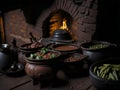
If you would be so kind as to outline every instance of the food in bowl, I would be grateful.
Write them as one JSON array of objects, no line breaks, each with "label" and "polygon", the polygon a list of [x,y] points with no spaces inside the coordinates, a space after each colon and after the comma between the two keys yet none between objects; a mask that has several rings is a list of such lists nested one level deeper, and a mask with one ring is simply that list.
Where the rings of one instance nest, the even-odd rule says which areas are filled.
[{"label": "food in bowl", "polygon": [[110,64],[106,63],[108,64],[103,64],[99,66],[95,66],[93,71],[97,76],[107,80],[120,80],[120,64]]},{"label": "food in bowl", "polygon": [[88,58],[86,57],[88,56],[77,53],[72,53],[74,54],[70,54],[67,56],[66,57],[64,61],[65,62],[74,62],[83,61],[81,60]]},{"label": "food in bowl", "polygon": [[88,57],[84,55],[79,53],[70,53],[72,54],[68,54],[63,57],[65,58],[60,60],[63,62],[63,67],[62,65],[63,69],[63,70],[66,75],[67,76],[72,78],[76,77],[80,77],[80,76],[88,74],[85,72],[87,71],[88,73],[87,69],[84,68],[85,62],[87,58]]},{"label": "food in bowl", "polygon": [[53,47],[55,50],[60,51],[71,51],[79,49],[77,46],[73,45],[57,45]]},{"label": "food in bowl", "polygon": [[42,44],[37,42],[35,42],[33,43],[25,44],[21,46],[21,48],[26,49],[37,48],[42,46]]},{"label": "food in bowl", "polygon": [[30,59],[41,60],[51,59],[57,57],[58,54],[55,52],[50,51],[46,48],[41,48],[40,50],[34,53],[31,53],[28,58]]},{"label": "food in bowl", "polygon": [[94,63],[90,66],[89,73],[92,84],[98,89],[101,90],[120,90],[120,61],[119,63],[120,59],[120,58],[110,58],[108,59],[102,60]]},{"label": "food in bowl", "polygon": [[95,44],[90,46],[89,49],[98,49],[107,48],[109,46],[106,44],[101,43],[99,44]]},{"label": "food in bowl", "polygon": [[[51,50],[46,48],[42,48],[39,50],[34,52],[26,53],[24,59],[27,63],[37,64],[42,65],[49,65],[47,64],[51,65],[55,65],[55,63],[58,63],[60,59],[61,53],[59,51]],[[47,49],[46,51],[44,50]]]},{"label": "food in bowl", "polygon": [[101,49],[99,50],[106,48],[108,48],[111,44],[109,42],[101,41],[89,41],[91,42],[86,42],[81,44],[81,48],[83,49],[90,50],[96,50]]},{"label": "food in bowl", "polygon": [[110,56],[111,56],[111,48],[110,50],[111,46],[111,43],[103,41],[89,41],[91,42],[86,42],[81,44],[81,47],[83,54],[88,56],[88,61],[90,61],[92,63],[96,62],[96,61],[104,59]]},{"label": "food in bowl", "polygon": [[34,43],[30,43],[24,44],[20,46],[20,50],[25,52],[28,51],[35,51],[45,46],[41,43],[37,42],[32,42]]}]

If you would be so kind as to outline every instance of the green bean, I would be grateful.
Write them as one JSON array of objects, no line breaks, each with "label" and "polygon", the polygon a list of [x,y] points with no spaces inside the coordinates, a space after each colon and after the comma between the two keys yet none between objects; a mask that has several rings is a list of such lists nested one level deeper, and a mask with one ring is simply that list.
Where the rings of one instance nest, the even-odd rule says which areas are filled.
[{"label": "green bean", "polygon": [[113,71],[112,73],[116,81],[117,79],[118,81],[118,77],[116,71]]},{"label": "green bean", "polygon": [[95,66],[93,72],[96,73],[97,67],[98,66]]},{"label": "green bean", "polygon": [[119,80],[120,78],[120,64],[103,64],[99,66],[95,66],[93,72],[98,76],[105,79],[110,80],[110,79],[113,80]]},{"label": "green bean", "polygon": [[98,69],[97,72],[97,76],[100,76],[100,73]]},{"label": "green bean", "polygon": [[100,73],[107,69],[110,65],[111,64],[103,64],[103,68],[101,68]]},{"label": "green bean", "polygon": [[108,79],[115,80],[115,79],[111,72],[110,71]]}]

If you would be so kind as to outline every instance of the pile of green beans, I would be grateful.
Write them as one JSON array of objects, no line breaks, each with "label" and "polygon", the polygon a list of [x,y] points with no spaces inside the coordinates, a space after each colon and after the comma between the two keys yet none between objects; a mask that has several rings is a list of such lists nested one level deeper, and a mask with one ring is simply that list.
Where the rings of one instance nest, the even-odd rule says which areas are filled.
[{"label": "pile of green beans", "polygon": [[98,76],[107,80],[120,80],[120,64],[103,64],[99,66],[95,66],[93,70],[94,73]]},{"label": "pile of green beans", "polygon": [[92,45],[88,48],[93,49],[99,49],[108,47],[108,45],[104,44],[96,44]]}]

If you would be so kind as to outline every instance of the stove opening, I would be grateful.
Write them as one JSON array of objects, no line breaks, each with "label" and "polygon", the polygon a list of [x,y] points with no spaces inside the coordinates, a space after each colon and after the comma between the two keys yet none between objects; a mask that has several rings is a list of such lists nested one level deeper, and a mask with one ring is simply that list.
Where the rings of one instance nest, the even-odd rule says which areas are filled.
[{"label": "stove opening", "polygon": [[42,30],[43,34],[42,37],[45,38],[51,37],[52,36],[54,31],[58,29],[64,30],[68,30],[66,31],[71,35],[72,35],[71,30],[73,19],[73,17],[67,12],[63,10],[59,9],[56,10],[50,13],[48,17],[43,21],[42,29],[43,31]]}]

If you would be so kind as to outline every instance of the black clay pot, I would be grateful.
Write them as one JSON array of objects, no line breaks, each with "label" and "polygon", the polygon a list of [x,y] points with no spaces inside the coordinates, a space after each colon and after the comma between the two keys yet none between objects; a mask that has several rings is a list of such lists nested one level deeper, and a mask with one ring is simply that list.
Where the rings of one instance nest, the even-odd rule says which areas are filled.
[{"label": "black clay pot", "polygon": [[104,78],[102,78],[99,76],[94,72],[94,68],[97,66],[100,66],[107,63],[108,64],[120,64],[120,58],[109,58],[111,59],[106,59],[95,63],[91,65],[89,71],[90,79],[92,83],[97,89],[98,90],[120,90],[120,80],[109,80],[111,79],[108,80]]},{"label": "black clay pot", "polygon": [[66,30],[58,29],[54,31],[53,35],[53,39],[56,40],[71,40],[71,36],[70,35]]},{"label": "black clay pot", "polygon": [[9,67],[10,63],[9,56],[7,54],[0,52],[0,69],[4,69]]},{"label": "black clay pot", "polygon": [[108,57],[111,56],[111,50],[112,44],[108,42],[102,41],[89,41],[91,42],[86,42],[81,44],[81,47],[83,54],[88,56],[88,61],[90,61],[92,63],[100,60]]},{"label": "black clay pot", "polygon": [[2,44],[0,48],[0,70],[8,68],[11,64],[10,51],[9,45],[7,44]]}]

